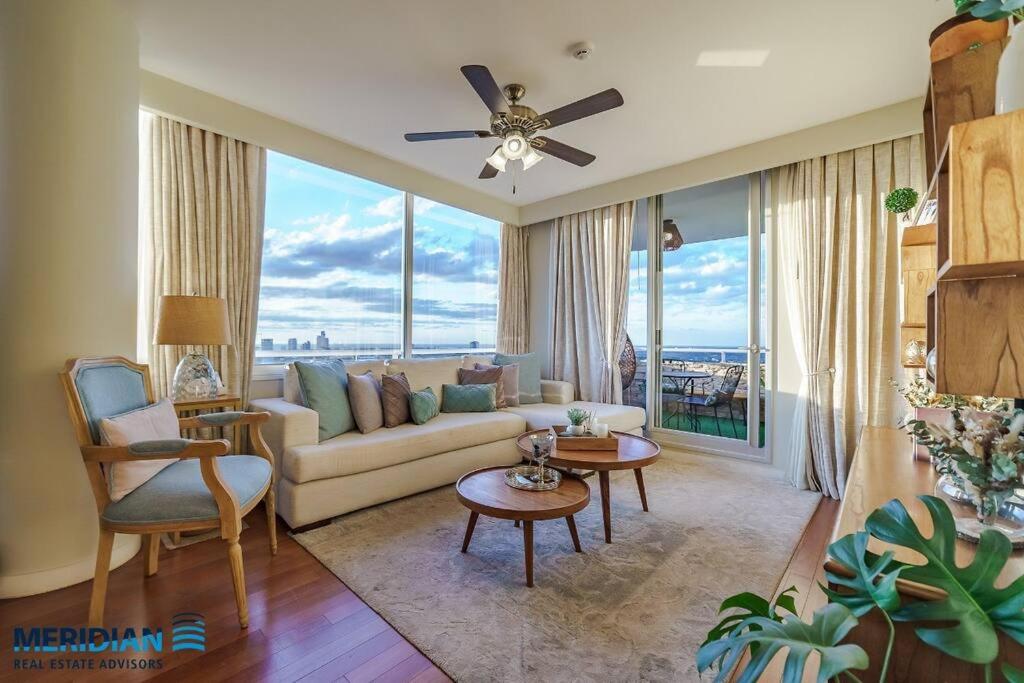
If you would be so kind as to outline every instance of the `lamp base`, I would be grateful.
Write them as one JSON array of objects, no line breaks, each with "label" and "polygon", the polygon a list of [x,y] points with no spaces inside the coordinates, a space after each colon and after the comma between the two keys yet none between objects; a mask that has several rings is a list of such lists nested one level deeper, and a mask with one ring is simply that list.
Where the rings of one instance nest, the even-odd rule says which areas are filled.
[{"label": "lamp base", "polygon": [[211,362],[205,355],[196,353],[189,353],[182,358],[176,368],[173,380],[171,392],[174,400],[182,401],[215,398],[218,394],[218,376]]}]

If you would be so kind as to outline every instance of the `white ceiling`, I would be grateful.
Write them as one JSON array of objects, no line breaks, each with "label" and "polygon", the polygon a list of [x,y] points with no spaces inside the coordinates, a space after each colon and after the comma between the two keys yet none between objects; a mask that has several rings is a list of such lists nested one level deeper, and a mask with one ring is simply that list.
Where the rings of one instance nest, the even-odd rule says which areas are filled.
[{"label": "white ceiling", "polygon": [[[511,4],[470,0],[291,0],[140,0],[141,67],[487,193],[519,206],[761,140],[919,96],[924,93],[929,31],[952,14],[951,0],[738,0],[706,3],[678,0],[519,0]],[[595,154],[598,160],[582,170],[551,157],[521,176],[515,197],[507,173],[487,182],[476,178],[494,141],[475,139],[407,144],[403,132],[487,128],[488,112],[458,70],[462,64],[485,64],[501,85],[517,81],[528,88],[524,103],[542,112],[611,87],[618,88],[626,101],[623,107],[551,130],[550,137]],[[712,68],[695,66],[701,51],[770,50],[765,65],[755,68]],[[569,57],[566,47],[580,39],[595,42],[596,53],[584,63]]]}]

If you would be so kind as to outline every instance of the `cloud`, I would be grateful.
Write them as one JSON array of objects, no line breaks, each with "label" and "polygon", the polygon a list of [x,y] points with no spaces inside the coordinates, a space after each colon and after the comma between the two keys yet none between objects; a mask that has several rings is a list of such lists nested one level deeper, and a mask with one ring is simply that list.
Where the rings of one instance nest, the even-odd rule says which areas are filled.
[{"label": "cloud", "polygon": [[733,290],[733,286],[721,284],[714,284],[706,289],[704,292],[705,295],[713,298],[722,296],[727,294]]},{"label": "cloud", "polygon": [[705,263],[698,268],[698,274],[705,277],[723,274],[733,270],[741,269],[746,267],[746,261],[735,258],[731,258],[720,252],[715,252],[701,256],[701,260]]},{"label": "cloud", "polygon": [[365,213],[369,215],[386,217],[390,218],[397,217],[404,209],[404,195],[394,195],[379,201],[375,204],[365,209]]},{"label": "cloud", "polygon": [[[370,227],[358,228],[350,227],[350,215],[344,214],[329,223],[322,224],[310,230],[271,235],[267,240],[263,269],[263,276],[308,279],[339,269],[374,275],[392,275],[401,272],[402,244],[402,222],[397,220]],[[474,234],[468,243],[459,244],[449,236],[443,235],[429,239],[416,239],[414,246],[414,272],[450,282],[474,282],[478,280],[492,280],[496,277],[498,241],[491,235]]]},{"label": "cloud", "polygon": [[697,282],[691,281],[686,281],[679,283],[678,288],[682,290],[691,290],[696,289],[698,285]]},{"label": "cloud", "polygon": [[305,218],[296,219],[291,221],[291,225],[299,226],[306,225],[316,225],[325,223],[330,220],[330,213],[323,213]]}]

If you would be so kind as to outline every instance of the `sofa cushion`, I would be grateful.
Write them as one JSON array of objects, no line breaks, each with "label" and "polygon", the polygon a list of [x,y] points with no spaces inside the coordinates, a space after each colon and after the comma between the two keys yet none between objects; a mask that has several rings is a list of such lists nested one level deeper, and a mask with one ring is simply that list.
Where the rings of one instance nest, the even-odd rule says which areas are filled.
[{"label": "sofa cushion", "polygon": [[392,428],[411,420],[409,400],[410,402],[411,389],[408,381],[403,372],[395,375],[385,375],[381,378],[382,400],[385,427]]},{"label": "sofa cushion", "polygon": [[520,404],[534,404],[542,402],[540,359],[535,352],[517,355],[495,354],[494,364],[503,366],[515,364],[519,365],[519,398]]},{"label": "sofa cushion", "polygon": [[507,408],[502,412],[510,412],[525,418],[528,430],[542,429],[558,424],[568,424],[566,413],[569,408],[576,407],[594,413],[597,420],[608,424],[610,429],[618,431],[630,431],[644,426],[646,419],[645,411],[641,408],[630,406],[578,401],[574,401],[567,404],[555,404],[543,403]]},{"label": "sofa cushion", "polygon": [[486,355],[467,355],[463,356],[462,367],[466,369],[474,369],[477,364],[484,365],[494,365],[494,354],[490,354]]},{"label": "sofa cushion", "polygon": [[[299,405],[303,405],[298,376],[293,362],[286,365],[283,381],[283,397],[287,402]],[[365,361],[345,361],[346,371],[355,374],[363,374],[371,371],[379,380],[386,370],[386,360],[367,360]]]},{"label": "sofa cushion", "polygon": [[431,387],[427,387],[419,391],[411,392],[409,399],[409,408],[412,421],[418,425],[424,424],[435,417],[440,413],[439,406],[439,400]]},{"label": "sofa cushion", "polygon": [[457,385],[447,384],[442,386],[442,411],[450,413],[483,412],[492,412],[496,410],[496,401],[497,393],[495,384],[477,384]]},{"label": "sofa cushion", "polygon": [[389,362],[386,372],[393,374],[404,373],[408,379],[412,390],[417,391],[427,387],[432,387],[438,395],[443,411],[443,399],[441,395],[441,387],[445,384],[458,384],[458,370],[462,365],[462,357],[451,357],[447,358],[427,358],[395,359]]},{"label": "sofa cushion", "polygon": [[503,381],[503,368],[500,366],[487,366],[481,365],[471,369],[459,368],[458,373],[460,385],[478,384],[494,384],[496,388],[496,408],[502,408],[507,407],[505,396],[506,392]]},{"label": "sofa cushion", "polygon": [[518,364],[499,366],[476,363],[474,367],[477,370],[485,370],[495,368],[499,368],[501,372],[501,391],[503,394],[503,399],[502,404],[498,407],[519,406],[519,368]]},{"label": "sofa cushion", "polygon": [[356,424],[360,432],[365,434],[378,429],[384,425],[384,416],[381,396],[382,392],[380,382],[371,372],[360,375],[348,374],[349,399]]},{"label": "sofa cushion", "polygon": [[340,359],[326,359],[318,361],[296,361],[293,365],[299,380],[302,400],[302,405],[316,411],[319,417],[318,435],[320,442],[356,428],[349,401],[346,364]]},{"label": "sofa cushion", "polygon": [[390,429],[381,429],[368,434],[350,432],[316,445],[298,446],[286,450],[282,463],[284,476],[295,483],[299,483],[354,474],[383,468],[443,453],[513,438],[527,430],[523,417],[507,412],[497,411],[490,413],[442,413],[422,426],[409,423]]},{"label": "sofa cushion", "polygon": [[[213,496],[203,479],[198,459],[178,460],[118,502],[108,505],[101,516],[108,522],[127,524],[207,520],[219,518],[219,511]],[[254,498],[259,497],[271,479],[272,467],[266,459],[252,455],[234,455],[215,458],[223,482],[233,493],[243,508],[251,504]]]}]

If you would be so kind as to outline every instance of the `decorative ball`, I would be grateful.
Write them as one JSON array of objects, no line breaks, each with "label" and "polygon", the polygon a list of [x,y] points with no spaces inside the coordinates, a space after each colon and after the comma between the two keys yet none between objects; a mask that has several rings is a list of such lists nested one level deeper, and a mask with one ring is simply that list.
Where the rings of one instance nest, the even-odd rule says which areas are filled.
[{"label": "decorative ball", "polygon": [[927,352],[925,342],[920,340],[911,340],[906,346],[904,350],[904,363],[907,365],[921,366],[925,365]]},{"label": "decorative ball", "polygon": [[908,212],[916,206],[919,198],[917,191],[908,187],[903,188],[898,188],[889,193],[885,200],[885,207],[888,212],[893,213],[904,213]]},{"label": "decorative ball", "polygon": [[937,372],[937,356],[936,349],[933,348],[926,356],[925,365],[927,375],[934,380]]}]

